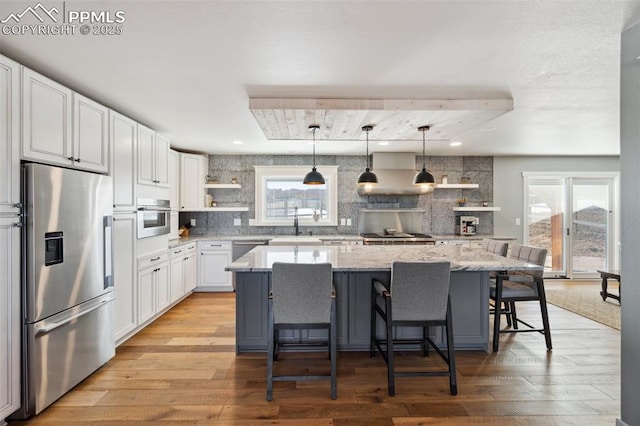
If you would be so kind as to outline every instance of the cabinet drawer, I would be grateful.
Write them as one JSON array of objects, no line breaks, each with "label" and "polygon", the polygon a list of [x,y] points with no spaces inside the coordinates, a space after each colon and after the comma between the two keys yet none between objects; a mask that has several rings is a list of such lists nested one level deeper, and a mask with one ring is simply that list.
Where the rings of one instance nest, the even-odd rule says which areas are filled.
[{"label": "cabinet drawer", "polygon": [[194,242],[177,246],[170,249],[170,254],[172,259],[180,257],[181,258],[185,256],[196,252],[196,243]]},{"label": "cabinet drawer", "polygon": [[162,252],[154,253],[154,254],[138,258],[138,270],[143,269],[169,260],[169,251],[164,251]]},{"label": "cabinet drawer", "polygon": [[199,241],[198,244],[200,250],[210,250],[231,249],[231,242],[229,241]]}]

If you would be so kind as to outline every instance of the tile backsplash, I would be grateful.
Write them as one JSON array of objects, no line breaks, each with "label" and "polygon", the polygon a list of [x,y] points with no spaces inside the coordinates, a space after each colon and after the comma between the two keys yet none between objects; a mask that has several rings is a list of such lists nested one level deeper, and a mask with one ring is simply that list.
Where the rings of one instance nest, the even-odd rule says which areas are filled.
[{"label": "tile backsplash", "polygon": [[[358,195],[356,182],[365,165],[364,156],[316,156],[317,169],[322,173],[322,165],[338,165],[338,218],[351,218],[351,226],[301,226],[302,233],[317,235],[346,234],[357,234],[359,210],[363,208],[420,208],[425,210],[423,221],[423,233],[439,235],[454,234],[455,213],[452,209],[456,204],[456,199],[464,197],[468,199],[467,206],[480,206],[483,201],[493,204],[493,156],[431,156],[426,158],[427,169],[439,184],[443,175],[447,175],[449,183],[460,183],[463,176],[480,185],[478,189],[435,189],[431,194],[398,196],[388,195]],[[180,226],[195,218],[197,226],[191,229],[191,235],[291,235],[294,227],[249,226],[249,219],[254,218],[255,200],[255,180],[254,165],[309,165],[313,162],[311,156],[209,155],[208,175],[214,177],[221,183],[231,183],[234,178],[242,185],[241,189],[222,189],[210,190],[219,206],[245,206],[250,209],[245,212],[190,212],[180,213]],[[480,223],[477,229],[477,234],[493,234],[493,212],[470,212],[469,215],[478,216]],[[416,171],[422,167],[422,156],[416,156]],[[242,226],[234,226],[234,219],[240,219]]]}]

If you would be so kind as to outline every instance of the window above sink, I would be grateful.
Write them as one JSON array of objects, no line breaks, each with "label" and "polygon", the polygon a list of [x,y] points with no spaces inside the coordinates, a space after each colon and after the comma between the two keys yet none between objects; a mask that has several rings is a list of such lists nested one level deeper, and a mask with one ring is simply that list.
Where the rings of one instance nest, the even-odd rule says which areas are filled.
[{"label": "window above sink", "polygon": [[255,166],[255,219],[249,223],[253,226],[291,226],[296,216],[296,206],[299,226],[338,226],[337,209],[338,166],[318,166],[325,179],[325,185],[305,185],[301,182],[311,166]]}]

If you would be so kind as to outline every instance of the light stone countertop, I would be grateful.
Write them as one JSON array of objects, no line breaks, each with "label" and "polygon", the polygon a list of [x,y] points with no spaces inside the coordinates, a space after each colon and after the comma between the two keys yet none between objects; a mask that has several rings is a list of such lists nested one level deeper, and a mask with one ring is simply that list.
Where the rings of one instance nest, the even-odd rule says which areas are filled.
[{"label": "light stone countertop", "polygon": [[[276,238],[317,238],[322,241],[325,240],[362,240],[362,236],[351,234],[321,235],[315,235],[311,236],[305,235],[301,235],[298,237],[291,235],[276,235],[271,234],[267,235],[192,235],[188,237],[182,237],[169,241],[169,249],[188,243],[200,241],[253,241],[270,240]],[[458,235],[449,234],[445,235],[433,235],[433,240],[481,240],[485,238],[490,238],[502,240],[514,240],[517,238],[509,237],[504,237],[488,235],[462,236]]]},{"label": "light stone countertop", "polygon": [[334,271],[359,271],[363,272],[374,271],[389,271],[393,260],[400,261],[440,261],[445,260],[451,262],[451,271],[484,271],[507,270],[539,270],[543,268],[537,265],[518,261],[492,254],[483,249],[460,246],[438,245],[411,245],[407,246],[399,245],[351,245],[347,246],[258,246],[228,266],[225,270],[240,272],[262,272],[271,271],[273,262],[306,263],[331,263]]}]

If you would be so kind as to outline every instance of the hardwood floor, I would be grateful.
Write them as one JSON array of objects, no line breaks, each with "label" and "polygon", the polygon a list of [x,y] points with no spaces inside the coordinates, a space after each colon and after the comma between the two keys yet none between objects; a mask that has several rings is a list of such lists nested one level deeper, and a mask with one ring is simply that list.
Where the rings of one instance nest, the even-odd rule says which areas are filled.
[{"label": "hardwood floor", "polygon": [[[274,383],[274,401],[267,403],[265,396],[266,356],[262,354],[234,355],[234,294],[199,293],[191,296],[118,348],[115,358],[34,419],[10,424],[87,425],[150,425],[155,424],[198,425],[221,424],[230,425],[282,424],[287,425],[479,425],[614,425],[620,409],[620,332],[551,305],[549,311],[554,349],[547,353],[543,336],[535,333],[502,336],[498,354],[471,351],[456,351],[459,395],[449,396],[447,377],[397,378],[395,398],[387,396],[385,367],[380,355],[371,361],[367,353],[340,353],[338,359],[338,400],[329,399],[329,382]],[[281,358],[301,369],[329,369],[325,354],[282,354]],[[412,353],[403,353],[397,360],[397,366],[421,364],[439,368],[442,362],[436,355],[425,359]],[[539,321],[539,311],[534,302],[520,308],[519,315]],[[594,290],[598,291],[599,283],[592,283]]]}]

